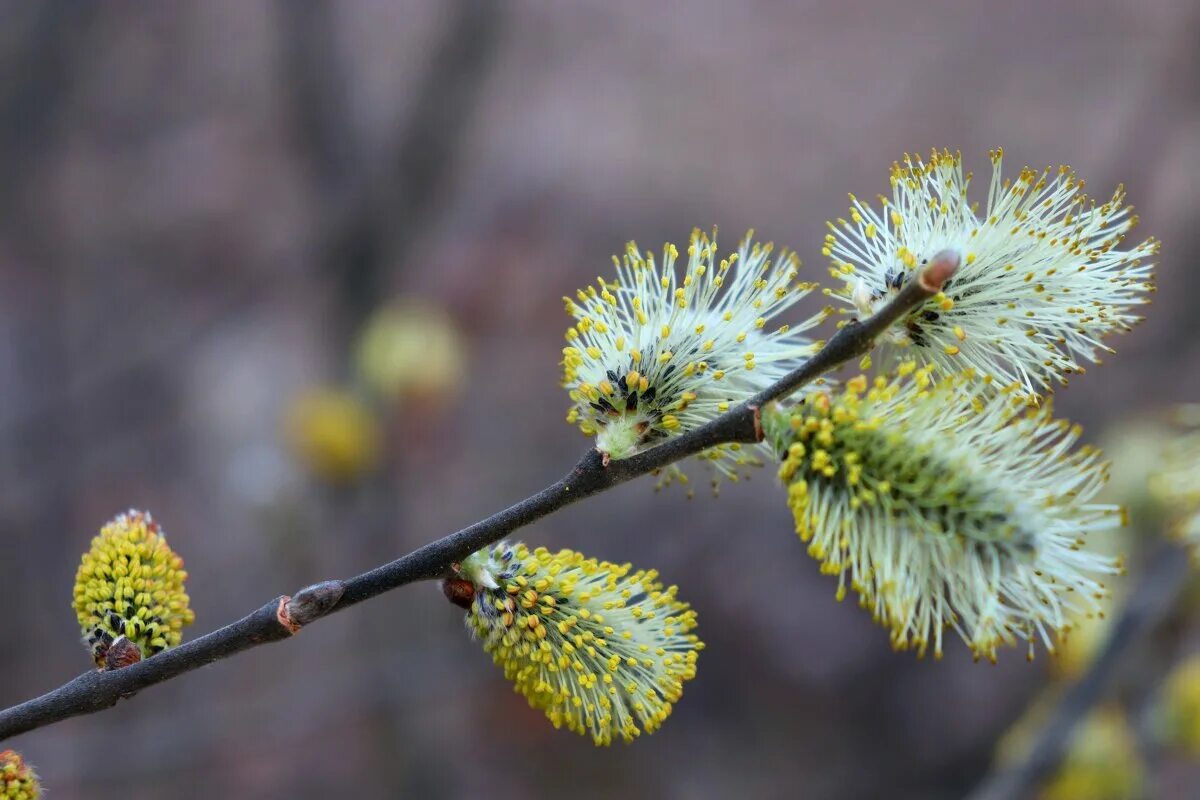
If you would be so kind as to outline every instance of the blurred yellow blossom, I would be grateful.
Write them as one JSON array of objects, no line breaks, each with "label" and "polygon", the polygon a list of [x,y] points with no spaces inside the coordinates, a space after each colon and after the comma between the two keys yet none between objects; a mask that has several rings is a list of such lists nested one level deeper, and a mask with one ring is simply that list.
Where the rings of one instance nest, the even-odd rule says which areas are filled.
[{"label": "blurred yellow blossom", "polygon": [[1173,411],[1173,419],[1184,432],[1168,443],[1163,452],[1158,467],[1150,478],[1151,490],[1163,503],[1172,526],[1172,532],[1191,547],[1194,556],[1200,559],[1200,404],[1176,407]]},{"label": "blurred yellow blossom", "polygon": [[[1139,797],[1145,772],[1137,753],[1135,740],[1123,710],[1114,706],[1099,706],[1078,725],[1068,746],[1067,752],[1056,773],[1048,779],[1036,797],[1040,800],[1130,800]],[[996,750],[996,760],[1000,766],[1011,766],[1023,761],[1057,705],[1058,694],[1045,692],[1001,738]]]},{"label": "blurred yellow blossom", "polygon": [[1100,446],[1110,459],[1109,482],[1100,495],[1102,499],[1121,505],[1127,510],[1134,529],[1152,535],[1157,533],[1163,517],[1164,509],[1163,497],[1151,487],[1151,476],[1162,468],[1164,454],[1173,436],[1169,426],[1149,417],[1115,424],[1104,432]]},{"label": "blurred yellow blossom", "polygon": [[1186,659],[1174,669],[1165,682],[1158,703],[1155,716],[1156,733],[1165,744],[1184,751],[1194,757],[1200,757],[1200,653]]},{"label": "blurred yellow blossom", "polygon": [[1048,781],[1039,795],[1039,800],[1129,800],[1139,797],[1144,778],[1143,766],[1139,758],[1133,733],[1123,712],[1113,707],[1104,707],[1096,710],[1078,726],[1070,745],[1067,755],[1055,776]]},{"label": "blurred yellow blossom", "polygon": [[373,414],[361,400],[350,392],[335,388],[319,387],[306,390],[293,398],[287,410],[284,422],[285,440],[294,457],[318,479],[336,484],[351,483],[377,464],[380,453],[381,430]]},{"label": "blurred yellow blossom", "polygon": [[452,318],[441,308],[431,302],[415,298],[401,298],[375,311],[364,325],[355,348],[356,368],[363,383],[374,392],[390,400],[406,397],[440,397],[457,394],[464,381],[466,366],[465,346]]}]

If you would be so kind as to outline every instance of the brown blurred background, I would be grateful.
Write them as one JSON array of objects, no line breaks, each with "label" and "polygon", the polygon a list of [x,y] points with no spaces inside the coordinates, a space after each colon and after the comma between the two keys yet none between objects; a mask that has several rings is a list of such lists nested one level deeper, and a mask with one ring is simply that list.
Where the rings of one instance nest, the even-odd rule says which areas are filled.
[{"label": "brown blurred background", "polygon": [[[1159,293],[1143,327],[1116,343],[1121,355],[1077,380],[1056,402],[1096,438],[1108,424],[1167,403],[1200,399],[1197,212],[1200,205],[1200,10],[1184,0],[1134,2],[694,3],[407,0],[163,3],[0,0],[0,613],[0,706],[53,688],[89,666],[69,603],[78,557],[103,522],[126,507],[150,508],[188,564],[197,636],[307,582],[356,573],[492,512],[559,477],[587,442],[561,420],[568,402],[558,386],[564,295],[606,271],[628,238],[653,248],[716,224],[728,248],[747,230],[797,249],[819,281],[824,220],[844,214],[846,193],[885,192],[888,165],[905,151],[960,147],[970,168],[986,175],[986,149],[1002,144],[1011,166],[1071,163],[1100,196],[1123,180],[1149,234],[1164,240]],[[525,541],[658,568],[698,610],[708,650],[668,725],[633,746],[603,750],[550,727],[513,692],[433,585],[411,586],[318,624],[291,642],[263,647],[153,689],[103,714],[75,719],[10,742],[38,767],[53,798],[380,797],[960,797],[988,767],[994,743],[1045,681],[1045,662],[1007,651],[998,666],[975,665],[957,641],[939,664],[889,651],[886,634],[850,602],[841,604],[795,537],[781,494],[766,473],[716,498],[653,491],[649,478],[586,502],[521,532]],[[281,431],[294,399],[321,384],[361,390],[351,353],[359,329],[376,309],[399,297],[445,310],[460,338],[465,372],[432,394],[369,401],[385,442],[376,468],[335,485],[312,474]]]}]

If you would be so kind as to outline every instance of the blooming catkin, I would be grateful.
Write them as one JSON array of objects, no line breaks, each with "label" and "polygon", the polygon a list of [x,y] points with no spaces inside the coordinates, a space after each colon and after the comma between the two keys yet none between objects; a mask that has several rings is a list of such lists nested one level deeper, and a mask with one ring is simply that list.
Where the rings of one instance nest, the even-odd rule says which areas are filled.
[{"label": "blooming catkin", "polygon": [[158,525],[147,512],[130,510],[106,524],[94,539],[77,572],[74,590],[74,606],[84,639],[98,666],[104,667],[109,651],[118,640],[126,640],[136,646],[142,659],[180,643],[184,626],[192,623],[194,618],[184,586],[187,576],[182,559],[171,550]]},{"label": "blooming catkin", "polygon": [[37,776],[31,767],[25,762],[20,754],[12,750],[2,750],[0,754],[0,800],[35,800],[41,796],[41,788]]},{"label": "blooming catkin", "polygon": [[597,745],[608,745],[616,736],[629,743],[642,732],[651,733],[663,723],[682,694],[683,683],[695,676],[697,657],[703,646],[695,634],[696,613],[676,597],[676,587],[663,588],[655,571],[633,571],[630,566],[589,559],[572,550],[550,551],[502,542],[465,559],[456,580],[466,582],[467,627],[533,707],[542,710],[554,725],[591,737]]},{"label": "blooming catkin", "polygon": [[[569,345],[563,349],[563,383],[573,403],[566,420],[597,440],[597,447],[614,458],[624,458],[647,446],[698,427],[774,382],[814,353],[818,346],[803,334],[833,312],[830,308],[795,325],[768,323],[807,294],[816,285],[798,281],[799,260],[785,250],[774,256],[773,245],[753,243],[748,234],[736,253],[719,260],[715,232],[711,238],[697,230],[691,235],[683,276],[676,274],[677,247],[667,244],[659,266],[651,252],[642,253],[630,242],[622,259],[613,258],[618,278],[581,289],[575,299],[564,298],[567,312],[578,321],[565,333]],[[702,454],[729,477],[749,461],[739,444],[725,444]]]},{"label": "blooming catkin", "polygon": [[797,530],[826,574],[839,575],[839,600],[849,584],[878,621],[890,628],[893,646],[941,655],[943,630],[952,627],[979,657],[995,660],[997,646],[1027,639],[1031,658],[1036,637],[1053,651],[1051,633],[1069,630],[1075,615],[1093,613],[1106,591],[1097,576],[1119,572],[1119,562],[1085,549],[1087,534],[1119,526],[1120,508],[1087,503],[1103,484],[1106,468],[1096,450],[1086,447],[1071,451],[1080,431],[1050,417],[1048,409],[1020,412],[1009,392],[986,391],[970,373],[933,381],[930,366],[919,369],[907,361],[893,378],[854,378],[839,392],[813,391],[790,410],[768,410],[763,421],[769,443],[782,461],[778,475],[786,483]]},{"label": "blooming catkin", "polygon": [[1018,383],[1025,394],[1033,395],[1082,369],[1078,359],[1097,360],[1096,350],[1110,351],[1100,340],[1108,334],[1126,330],[1140,318],[1130,312],[1153,290],[1151,258],[1160,247],[1153,237],[1134,245],[1124,240],[1138,222],[1120,186],[1100,205],[1083,193],[1084,183],[1067,167],[1039,172],[1025,167],[1013,181],[1001,175],[1002,150],[991,151],[992,179],[983,213],[966,197],[972,174],[963,174],[961,155],[934,151],[928,162],[907,155],[891,169],[892,200],[881,196],[878,211],[851,195],[850,219],[831,222],[822,253],[832,259],[831,273],[846,284],[838,294],[864,315],[872,313],[903,286],[924,262],[942,252],[957,257],[961,266],[939,294],[912,311],[889,332],[890,348],[905,347],[903,358],[938,364],[949,371],[973,368],[1003,384]]}]

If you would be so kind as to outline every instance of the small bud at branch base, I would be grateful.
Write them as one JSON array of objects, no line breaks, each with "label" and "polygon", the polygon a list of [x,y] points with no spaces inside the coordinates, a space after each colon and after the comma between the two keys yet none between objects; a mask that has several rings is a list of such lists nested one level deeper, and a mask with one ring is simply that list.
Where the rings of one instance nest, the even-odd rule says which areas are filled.
[{"label": "small bud at branch base", "polygon": [[945,283],[957,270],[961,262],[961,256],[957,251],[950,249],[939,251],[931,260],[929,264],[921,271],[918,279],[923,289],[932,293],[936,293],[942,289]]}]

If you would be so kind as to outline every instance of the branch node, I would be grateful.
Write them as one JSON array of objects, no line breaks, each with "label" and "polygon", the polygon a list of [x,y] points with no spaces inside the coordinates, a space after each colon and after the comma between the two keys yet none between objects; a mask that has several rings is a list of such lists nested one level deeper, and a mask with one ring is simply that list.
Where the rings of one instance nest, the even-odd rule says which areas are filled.
[{"label": "branch node", "polygon": [[749,406],[752,413],[752,417],[754,430],[755,440],[759,442],[763,441],[765,434],[762,425],[761,408],[758,404]]},{"label": "branch node", "polygon": [[285,602],[281,607],[281,621],[293,634],[300,628],[329,613],[339,602],[345,590],[344,582],[337,580],[329,580],[303,588],[291,598],[284,598]]},{"label": "branch node", "polygon": [[277,620],[280,625],[287,630],[289,634],[293,635],[301,629],[302,625],[291,619],[288,608],[291,598],[286,595],[282,595],[279,600],[276,615]]}]

